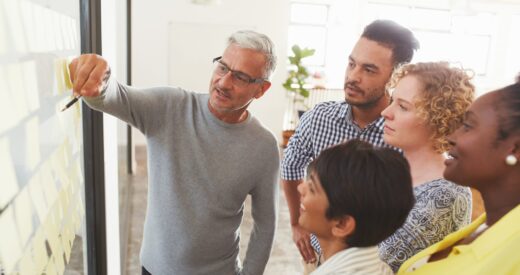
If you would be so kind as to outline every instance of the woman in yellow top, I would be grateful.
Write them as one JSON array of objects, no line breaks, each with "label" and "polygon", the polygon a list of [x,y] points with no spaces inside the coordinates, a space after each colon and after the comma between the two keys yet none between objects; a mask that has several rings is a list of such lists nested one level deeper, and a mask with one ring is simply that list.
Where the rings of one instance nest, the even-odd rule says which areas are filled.
[{"label": "woman in yellow top", "polygon": [[516,83],[484,95],[477,99],[467,111],[463,124],[449,139],[452,147],[449,152],[450,158],[446,161],[445,178],[462,185],[473,187],[481,192],[484,202],[486,213],[468,226],[448,236],[441,241],[422,251],[404,263],[399,270],[399,274],[520,274],[520,254],[517,249],[520,245],[520,75]]}]

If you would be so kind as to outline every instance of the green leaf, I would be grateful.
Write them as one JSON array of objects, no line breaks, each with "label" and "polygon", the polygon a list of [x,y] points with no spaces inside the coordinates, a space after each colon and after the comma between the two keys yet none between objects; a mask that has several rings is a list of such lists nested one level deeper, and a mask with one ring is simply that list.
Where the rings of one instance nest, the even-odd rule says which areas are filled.
[{"label": "green leaf", "polygon": [[293,45],[292,48],[292,50],[295,55],[295,57],[297,57],[301,56],[301,50],[299,46],[297,45]]},{"label": "green leaf", "polygon": [[315,51],[314,49],[303,48],[305,49],[301,50],[301,56],[302,58],[307,57],[314,55]]},{"label": "green leaf", "polygon": [[306,84],[309,77],[309,73],[306,67],[301,64],[302,59],[311,56],[315,54],[315,50],[307,48],[302,49],[299,45],[294,45],[291,47],[293,55],[288,57],[289,61],[292,66],[288,69],[288,76],[286,80],[282,85],[287,91],[294,92],[296,93],[298,97],[305,98],[309,97],[309,90],[302,87]]}]

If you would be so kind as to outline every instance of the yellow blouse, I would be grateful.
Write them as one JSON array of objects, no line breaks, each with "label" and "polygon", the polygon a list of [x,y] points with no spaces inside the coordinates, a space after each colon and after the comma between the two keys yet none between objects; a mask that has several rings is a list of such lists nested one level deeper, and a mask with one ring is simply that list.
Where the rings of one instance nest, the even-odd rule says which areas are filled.
[{"label": "yellow blouse", "polygon": [[408,260],[402,265],[397,274],[490,274],[494,275],[507,274],[515,274],[520,275],[520,204],[500,219],[500,220],[490,227],[478,237],[470,244],[454,246],[448,257],[442,260],[429,263],[427,261],[431,255],[448,247],[460,240],[472,234],[480,225],[486,221],[486,214],[482,215],[471,224],[447,236],[441,241],[431,246],[420,252]]}]

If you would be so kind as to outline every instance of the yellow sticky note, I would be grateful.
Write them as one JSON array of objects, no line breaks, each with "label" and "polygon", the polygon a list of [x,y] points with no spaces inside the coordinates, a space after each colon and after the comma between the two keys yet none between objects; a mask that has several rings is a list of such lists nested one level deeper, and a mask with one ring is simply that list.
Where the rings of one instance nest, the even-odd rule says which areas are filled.
[{"label": "yellow sticky note", "polygon": [[39,163],[41,159],[40,147],[39,122],[39,117],[33,117],[25,123],[25,139],[26,143],[25,145],[26,163],[30,170],[34,170]]},{"label": "yellow sticky note", "polygon": [[68,223],[64,229],[63,231],[62,229],[62,239],[61,237],[62,243],[62,247],[64,251],[66,263],[68,263],[70,259],[71,249],[71,240],[70,235],[69,233],[71,229],[69,228],[70,226],[70,222]]},{"label": "yellow sticky note", "polygon": [[26,94],[24,86],[21,67],[19,63],[15,63],[7,66],[6,71],[6,79],[8,83],[9,88],[8,90],[10,94],[11,100],[10,102],[13,106],[13,113],[10,114],[14,119],[19,121],[26,117],[29,113],[29,108],[27,104]]},{"label": "yellow sticky note", "polygon": [[26,94],[27,103],[30,111],[35,111],[40,109],[40,93],[38,88],[37,71],[36,65],[35,61],[28,61],[21,64],[24,82]]},{"label": "yellow sticky note", "polygon": [[71,90],[73,86],[71,81],[69,68],[68,63],[66,59],[63,59],[62,62],[62,68],[64,83],[67,90]]},{"label": "yellow sticky note", "polygon": [[55,275],[60,274],[57,272],[56,265],[54,262],[54,257],[51,257],[48,262],[47,267],[46,265],[45,275]]},{"label": "yellow sticky note", "polygon": [[65,264],[63,256],[63,251],[60,243],[59,247],[60,251],[59,250],[59,254],[55,254],[55,259],[56,269],[58,273],[59,274],[63,274],[63,273],[65,269]]},{"label": "yellow sticky note", "polygon": [[60,149],[62,150],[61,154],[65,165],[64,168],[67,169],[69,168],[70,162],[71,150],[70,141],[68,137],[66,137],[63,141]]},{"label": "yellow sticky note", "polygon": [[10,205],[2,213],[0,216],[0,261],[5,270],[4,269],[5,273],[10,274],[13,270],[22,255],[22,250],[21,246],[19,242],[19,237],[18,232],[16,227],[16,223],[14,211]]},{"label": "yellow sticky note", "polygon": [[0,167],[2,167],[2,173],[0,199],[0,209],[5,207],[5,206],[15,195],[19,190],[18,183],[17,179],[14,165],[12,161],[9,145],[7,138],[0,138]]},{"label": "yellow sticky note", "polygon": [[16,220],[20,239],[20,243],[23,249],[24,248],[33,232],[32,214],[33,214],[29,193],[27,188],[24,188],[17,196],[14,202],[14,207]]},{"label": "yellow sticky note", "polygon": [[56,226],[58,234],[58,237],[60,232],[60,231],[64,215],[63,211],[67,210],[63,208],[59,199],[59,195],[58,194],[58,198],[55,202],[55,203],[51,209],[51,214],[48,219],[52,219],[52,223]]},{"label": "yellow sticky note", "polygon": [[66,58],[59,58],[54,61],[55,65],[55,71],[57,87],[58,94],[61,94],[67,90],[71,90],[72,88],[72,83],[70,77],[70,73],[69,69],[68,64],[69,63]]},{"label": "yellow sticky note", "polygon": [[39,219],[41,224],[46,218],[48,210],[48,206],[47,204],[42,186],[41,178],[39,174],[35,174],[30,180],[28,184],[29,192],[31,199]]},{"label": "yellow sticky note", "polygon": [[32,245],[34,257],[34,262],[36,271],[35,274],[41,274],[47,264],[49,260],[49,255],[48,257],[47,252],[45,244],[45,238],[44,234],[43,229],[41,226],[35,233],[31,241],[32,241]]},{"label": "yellow sticky note", "polygon": [[82,184],[84,179],[83,168],[82,170],[83,166],[81,165],[81,161],[78,157],[76,160],[76,170],[78,174],[77,175],[77,179],[79,179],[78,183],[81,184]]},{"label": "yellow sticky note", "polygon": [[73,216],[72,218],[73,218],[74,231],[77,232],[79,229],[81,225],[81,220],[82,214],[80,214],[80,211],[76,211]]},{"label": "yellow sticky note", "polygon": [[62,150],[58,150],[53,155],[51,159],[51,162],[52,170],[56,176],[56,177],[62,185],[68,185],[69,183],[69,178],[65,167],[67,167],[68,166],[67,159],[64,155],[64,151]]},{"label": "yellow sticky note", "polygon": [[0,134],[12,128],[18,124],[20,120],[21,120],[19,116],[12,114],[16,114],[19,112],[15,108],[8,84],[7,77],[7,72],[1,65],[0,68],[0,117],[3,117],[0,121]]},{"label": "yellow sticky note", "polygon": [[41,166],[39,174],[41,178],[41,181],[44,192],[44,196],[48,205],[49,208],[51,208],[57,197],[58,193],[56,186],[54,182],[54,178],[51,171],[51,167],[48,162],[44,162]]},{"label": "yellow sticky note", "polygon": [[72,161],[72,163],[69,170],[69,174],[71,181],[71,192],[70,194],[72,198],[80,186],[81,179],[80,177],[81,177],[77,170],[79,169],[77,163],[79,161],[78,157],[75,157]]},{"label": "yellow sticky note", "polygon": [[19,275],[32,275],[37,274],[36,268],[34,262],[31,251],[27,249],[25,253],[22,257],[18,265],[20,271]]},{"label": "yellow sticky note", "polygon": [[53,219],[49,218],[44,224],[45,234],[53,255],[61,255],[62,251],[61,246],[59,239],[59,233],[58,228],[54,223]]},{"label": "yellow sticky note", "polygon": [[61,189],[60,195],[60,199],[62,207],[64,207],[67,211],[68,212],[70,206],[69,203],[69,196],[67,193],[68,190],[70,190],[70,185],[67,185],[67,186]]}]

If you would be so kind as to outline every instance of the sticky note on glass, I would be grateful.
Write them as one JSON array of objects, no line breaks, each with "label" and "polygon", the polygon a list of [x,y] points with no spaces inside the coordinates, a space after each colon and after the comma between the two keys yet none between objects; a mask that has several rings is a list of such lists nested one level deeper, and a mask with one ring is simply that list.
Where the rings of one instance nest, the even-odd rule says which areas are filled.
[{"label": "sticky note on glass", "polygon": [[4,269],[3,271],[7,274],[11,273],[22,255],[22,248],[19,242],[18,232],[15,221],[15,216],[13,208],[8,206],[8,208],[4,210],[0,216],[0,261]]},{"label": "sticky note on glass", "polygon": [[41,226],[36,232],[33,238],[32,239],[32,246],[34,257],[34,262],[36,270],[35,274],[39,274],[43,271],[49,260],[45,244],[45,239],[43,229]]},{"label": "sticky note on glass", "polygon": [[55,263],[54,264],[54,259],[52,256],[49,261],[45,270],[45,274],[50,275],[56,275],[58,274]]},{"label": "sticky note on glass", "polygon": [[71,90],[73,86],[72,85],[71,79],[70,76],[69,63],[67,59],[63,59],[62,62],[62,69],[65,86],[67,90]]},{"label": "sticky note on glass", "polygon": [[55,60],[55,73],[56,77],[58,94],[60,94],[68,90],[72,89],[72,83],[70,77],[70,72],[68,67],[68,63],[67,59],[63,58],[60,58]]},{"label": "sticky note on glass", "polygon": [[0,167],[2,167],[2,179],[0,197],[0,209],[5,207],[8,203],[19,191],[18,183],[16,175],[15,167],[10,153],[10,149],[9,142],[7,138],[2,138],[0,141],[0,152],[2,152],[0,155]]},{"label": "sticky note on glass", "polygon": [[18,228],[18,232],[20,239],[20,243],[24,248],[29,239],[33,232],[33,211],[28,190],[28,188],[24,188],[18,195],[15,200],[14,203],[15,216]]},{"label": "sticky note on glass", "polygon": [[32,256],[31,251],[26,251],[19,262],[18,266],[20,271],[19,275],[27,275],[36,274],[38,273]]}]

